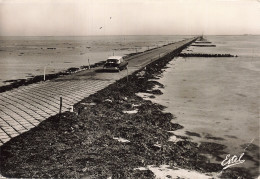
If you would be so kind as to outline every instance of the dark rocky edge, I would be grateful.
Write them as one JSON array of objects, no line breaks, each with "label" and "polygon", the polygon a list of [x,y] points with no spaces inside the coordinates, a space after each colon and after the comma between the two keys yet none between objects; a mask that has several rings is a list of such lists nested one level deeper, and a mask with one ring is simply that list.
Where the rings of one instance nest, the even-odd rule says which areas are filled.
[{"label": "dark rocky edge", "polygon": [[204,45],[200,44],[202,45],[198,44],[195,44],[190,46],[203,47],[216,47],[216,45],[208,45],[202,44]]},{"label": "dark rocky edge", "polygon": [[213,42],[205,41],[196,41],[193,43],[202,44],[209,44]]},{"label": "dark rocky edge", "polygon": [[[172,134],[168,132],[183,128],[179,124],[173,123],[174,117],[172,114],[163,112],[164,106],[156,104],[137,96],[136,93],[141,92],[150,93],[155,85],[162,85],[151,79],[156,79],[163,71],[166,64],[183,49],[179,49],[179,51],[171,54],[149,65],[144,69],[131,75],[128,82],[124,78],[102,90],[86,98],[74,106],[76,112],[64,112],[61,116],[57,115],[53,116],[39,124],[38,126],[27,132],[12,139],[0,147],[0,170],[2,175],[7,177],[30,178],[80,178],[84,177],[91,178],[154,178],[154,174],[148,170],[137,170],[134,168],[150,165],[168,164],[174,166],[205,172],[220,172],[222,168],[219,164],[209,163],[207,158],[199,153],[201,149],[204,153],[213,152],[215,147],[218,152],[226,147],[210,143],[206,143],[200,146],[187,140],[179,141],[176,144],[167,140]],[[223,176],[228,176],[228,178],[250,178],[247,172],[235,168],[232,170],[223,171]],[[130,141],[124,143],[114,139],[114,137],[121,137]],[[139,112],[132,114],[122,112],[130,110],[136,110]]]},{"label": "dark rocky edge", "polygon": [[210,54],[196,53],[180,53],[179,56],[182,57],[238,57],[237,55],[225,54]]}]

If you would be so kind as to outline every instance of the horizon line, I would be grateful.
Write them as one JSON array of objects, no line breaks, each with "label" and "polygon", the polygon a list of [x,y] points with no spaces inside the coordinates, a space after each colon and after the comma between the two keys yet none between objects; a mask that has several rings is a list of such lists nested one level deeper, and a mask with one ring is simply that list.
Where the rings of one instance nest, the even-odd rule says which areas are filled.
[{"label": "horizon line", "polygon": [[156,35],[150,35],[144,34],[134,35],[128,34],[130,35],[0,35],[0,37],[79,37],[96,36],[259,36],[260,34],[180,34],[174,34]]}]

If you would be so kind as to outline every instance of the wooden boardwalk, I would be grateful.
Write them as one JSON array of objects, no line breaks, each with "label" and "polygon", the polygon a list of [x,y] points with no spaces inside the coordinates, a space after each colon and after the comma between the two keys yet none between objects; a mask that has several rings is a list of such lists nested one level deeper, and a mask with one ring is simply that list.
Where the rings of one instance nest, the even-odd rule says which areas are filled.
[{"label": "wooden boardwalk", "polygon": [[[14,137],[25,132],[38,125],[42,121],[59,112],[59,102],[61,96],[63,99],[63,105],[62,112],[67,111],[71,106],[92,94],[93,94],[127,75],[125,70],[118,73],[97,73],[93,70],[86,70],[78,73],[62,77],[49,81],[41,82],[27,86],[23,86],[6,92],[0,93],[0,146]],[[158,59],[195,39],[192,38],[169,45],[140,54],[129,58],[129,74]]]}]

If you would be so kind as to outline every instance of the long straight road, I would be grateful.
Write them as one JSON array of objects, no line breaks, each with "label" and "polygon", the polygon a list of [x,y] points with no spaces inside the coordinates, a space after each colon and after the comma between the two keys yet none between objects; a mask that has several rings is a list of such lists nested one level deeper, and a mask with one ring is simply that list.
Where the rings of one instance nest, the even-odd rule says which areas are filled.
[{"label": "long straight road", "polygon": [[[54,80],[36,83],[28,86],[23,86],[6,92],[0,93],[0,146],[14,137],[22,133],[27,131],[36,126],[42,121],[59,112],[59,102],[61,96],[63,99],[63,106],[62,111],[67,111],[71,106],[92,94],[93,94],[127,75],[126,70],[124,70],[118,73],[98,73],[94,71],[98,69],[93,69],[91,70],[87,70],[66,76],[60,77]],[[129,63],[128,72],[130,74],[152,62],[185,45],[196,39],[197,38],[191,38],[165,46],[142,53],[128,58]]]}]

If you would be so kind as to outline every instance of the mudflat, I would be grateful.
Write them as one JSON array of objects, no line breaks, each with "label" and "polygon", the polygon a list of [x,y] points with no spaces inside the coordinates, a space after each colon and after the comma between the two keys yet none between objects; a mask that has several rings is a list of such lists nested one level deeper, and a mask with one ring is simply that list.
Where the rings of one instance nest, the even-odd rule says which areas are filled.
[{"label": "mudflat", "polygon": [[[176,115],[176,122],[184,126],[183,129],[175,131],[174,134],[179,135],[187,135],[195,141],[199,143],[204,142],[215,142],[227,146],[221,157],[224,158],[227,154],[236,155],[243,153],[246,146],[250,144],[246,151],[245,162],[237,167],[250,168],[254,171],[258,171],[259,149],[259,99],[260,63],[257,58],[249,58],[239,57],[237,58],[177,58],[170,62],[169,67],[163,75],[163,79],[159,80],[165,87],[163,91],[163,95],[158,96],[155,100],[161,104],[167,106],[166,111]],[[188,135],[195,132],[198,135]]]}]

